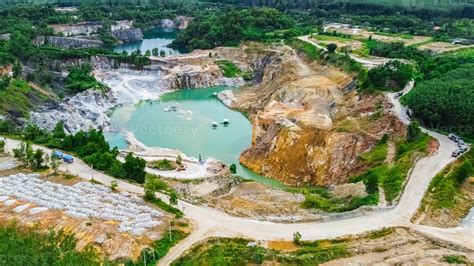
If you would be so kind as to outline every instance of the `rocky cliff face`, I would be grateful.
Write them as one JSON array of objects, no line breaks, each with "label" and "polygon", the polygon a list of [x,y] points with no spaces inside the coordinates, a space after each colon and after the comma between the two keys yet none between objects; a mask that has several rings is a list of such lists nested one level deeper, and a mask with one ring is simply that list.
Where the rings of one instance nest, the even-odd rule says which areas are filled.
[{"label": "rocky cliff face", "polygon": [[116,30],[112,31],[112,35],[117,39],[121,41],[126,43],[127,42],[139,41],[143,40],[143,34],[141,30],[137,28],[134,28],[130,29],[124,29]]},{"label": "rocky cliff face", "polygon": [[54,47],[67,48],[65,49],[74,48],[86,48],[99,47],[103,45],[103,41],[82,38],[70,37],[43,36],[39,36],[32,41],[36,45],[42,45],[49,44]]},{"label": "rocky cliff face", "polygon": [[[360,168],[357,158],[361,153],[370,149],[386,133],[390,134],[399,131],[403,128],[394,115],[390,114],[383,98],[362,97],[349,89],[355,84],[352,77],[334,68],[306,63],[287,46],[265,48],[248,47],[238,52],[232,52],[245,61],[241,63],[255,70],[255,85],[245,88],[235,95],[231,95],[227,92],[220,95],[227,103],[249,115],[253,124],[252,146],[241,154],[241,163],[260,174],[280,180],[287,184],[294,185],[308,184],[326,186],[348,182],[349,177]],[[379,120],[371,117],[376,111],[383,114]],[[378,109],[380,104],[386,108]],[[223,49],[221,53],[228,54]]]},{"label": "rocky cliff face", "polygon": [[176,16],[173,20],[169,19],[162,19],[161,22],[161,26],[166,29],[186,29],[191,21],[192,19],[191,17],[181,16]]},{"label": "rocky cliff face", "polygon": [[55,34],[59,34],[60,33],[64,35],[65,36],[88,35],[96,33],[102,28],[102,24],[97,22],[80,22],[82,23],[72,24],[55,24],[49,25],[53,30]]}]

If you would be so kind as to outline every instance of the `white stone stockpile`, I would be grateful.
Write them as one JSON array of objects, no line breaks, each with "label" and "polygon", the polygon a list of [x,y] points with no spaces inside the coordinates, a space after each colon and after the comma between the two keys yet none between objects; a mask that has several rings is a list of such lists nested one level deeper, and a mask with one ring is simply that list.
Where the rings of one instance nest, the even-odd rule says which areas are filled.
[{"label": "white stone stockpile", "polygon": [[[13,205],[16,201],[7,197],[7,196],[31,203],[34,203],[42,207],[30,209],[30,214],[38,213],[50,209],[54,209],[63,210],[67,215],[78,218],[94,218],[119,222],[119,232],[127,232],[136,235],[142,235],[149,229],[161,224],[159,219],[164,213],[143,205],[145,203],[138,197],[133,196],[128,193],[113,193],[108,187],[85,182],[81,182],[71,186],[67,186],[41,180],[35,175],[16,174],[6,177],[0,178],[0,197],[3,201],[3,205],[8,206]],[[29,205],[25,204],[15,208],[15,212],[23,212]]]}]

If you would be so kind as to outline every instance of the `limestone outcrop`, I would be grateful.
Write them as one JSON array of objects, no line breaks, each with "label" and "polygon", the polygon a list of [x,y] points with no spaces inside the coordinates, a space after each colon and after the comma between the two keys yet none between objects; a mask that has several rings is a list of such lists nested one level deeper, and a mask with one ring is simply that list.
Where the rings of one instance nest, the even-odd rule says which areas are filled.
[{"label": "limestone outcrop", "polygon": [[46,36],[48,37],[43,36],[39,36],[32,41],[36,45],[43,45],[48,44],[54,47],[67,48],[65,49],[74,48],[86,48],[99,47],[103,45],[102,41],[90,39],[74,37],[68,37]]},{"label": "limestone outcrop", "polygon": [[97,33],[101,28],[102,30],[102,24],[98,22],[80,22],[82,23],[70,24],[53,24],[49,25],[53,30],[55,34],[61,34],[66,37],[70,36],[83,35],[88,35]]},{"label": "limestone outcrop", "polygon": [[143,34],[141,30],[137,28],[133,28],[129,29],[121,29],[112,31],[112,35],[118,40],[126,43],[127,42],[139,41],[143,40]]}]

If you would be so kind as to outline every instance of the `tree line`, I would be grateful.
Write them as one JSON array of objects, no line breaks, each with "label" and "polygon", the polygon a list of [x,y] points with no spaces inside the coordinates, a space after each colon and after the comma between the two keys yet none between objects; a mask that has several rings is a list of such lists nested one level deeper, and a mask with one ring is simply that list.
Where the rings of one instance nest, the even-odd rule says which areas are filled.
[{"label": "tree line", "polygon": [[111,148],[107,142],[101,130],[92,129],[88,131],[80,131],[75,134],[66,134],[64,130],[64,123],[59,121],[51,132],[40,128],[35,125],[29,125],[22,129],[15,126],[10,122],[5,120],[0,122],[0,133],[17,136],[26,142],[16,149],[15,155],[25,161],[25,165],[33,166],[39,168],[48,166],[43,164],[47,161],[46,154],[42,151],[32,151],[30,143],[40,144],[54,149],[58,149],[66,151],[78,156],[88,165],[97,170],[102,171],[114,177],[128,180],[141,184],[145,182],[145,173],[146,161],[139,157],[135,157],[132,153],[128,153],[125,157],[123,163],[117,159],[119,152],[117,147]]}]

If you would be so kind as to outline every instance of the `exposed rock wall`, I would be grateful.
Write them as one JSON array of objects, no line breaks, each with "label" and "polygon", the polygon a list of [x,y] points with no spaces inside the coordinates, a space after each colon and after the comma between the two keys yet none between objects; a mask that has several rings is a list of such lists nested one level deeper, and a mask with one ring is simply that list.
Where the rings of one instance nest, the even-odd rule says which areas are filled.
[{"label": "exposed rock wall", "polygon": [[39,36],[32,41],[36,45],[42,45],[49,44],[54,47],[67,48],[65,49],[74,48],[86,48],[99,47],[103,45],[103,41],[82,38],[70,37],[44,36]]},{"label": "exposed rock wall", "polygon": [[[242,59],[246,59],[241,65],[247,65],[255,71],[255,84],[242,90],[235,95],[223,93],[219,96],[228,104],[248,114],[253,124],[252,146],[241,154],[240,162],[260,174],[277,179],[291,185],[299,185],[308,184],[326,186],[344,183],[363,166],[359,164],[357,159],[360,154],[372,148],[385,133],[391,134],[403,130],[403,126],[389,111],[389,107],[382,96],[376,98],[358,95],[352,90],[355,83],[352,77],[332,67],[306,63],[288,47],[278,46],[265,48],[247,47],[240,51],[233,51]],[[371,114],[377,111],[375,106],[378,101],[384,103],[381,119],[371,119]],[[226,55],[229,51],[221,50],[221,54]],[[243,51],[244,55],[238,55]]]},{"label": "exposed rock wall", "polygon": [[116,30],[112,31],[112,35],[117,39],[121,41],[126,43],[127,42],[139,41],[143,40],[143,34],[141,30],[137,28],[134,28],[130,29],[124,29]]},{"label": "exposed rock wall", "polygon": [[66,36],[84,35],[88,35],[96,33],[101,29],[102,29],[102,24],[97,22],[81,22],[83,23],[71,24],[55,24],[49,25],[53,30],[55,34],[59,34],[60,33]]},{"label": "exposed rock wall", "polygon": [[191,21],[192,21],[192,18],[190,17],[182,16],[178,16],[173,19],[174,20],[168,19],[162,19],[160,23],[163,28],[168,29],[186,29]]}]

